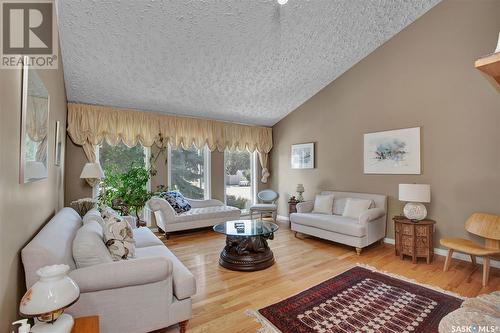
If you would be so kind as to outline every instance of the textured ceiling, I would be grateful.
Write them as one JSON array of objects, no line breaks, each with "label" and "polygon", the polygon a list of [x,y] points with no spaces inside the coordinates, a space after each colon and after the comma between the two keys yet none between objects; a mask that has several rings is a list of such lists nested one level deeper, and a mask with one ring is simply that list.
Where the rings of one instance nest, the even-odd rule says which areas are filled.
[{"label": "textured ceiling", "polygon": [[70,101],[177,114],[262,125],[273,125],[375,49],[435,5],[440,0],[290,0],[282,7],[274,0],[146,0],[60,0],[59,5],[59,21],[67,94]]}]

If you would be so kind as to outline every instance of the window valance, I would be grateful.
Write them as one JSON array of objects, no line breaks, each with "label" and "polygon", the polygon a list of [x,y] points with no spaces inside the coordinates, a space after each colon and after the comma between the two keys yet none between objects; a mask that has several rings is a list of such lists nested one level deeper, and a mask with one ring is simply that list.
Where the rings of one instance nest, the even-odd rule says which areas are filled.
[{"label": "window valance", "polygon": [[257,151],[262,169],[262,182],[266,183],[269,176],[267,166],[268,154],[272,148],[272,128],[244,125],[212,120],[175,116],[152,112],[147,112],[93,105],[72,103],[68,103],[68,132],[74,143],[82,146],[89,161],[96,161],[95,147],[105,139],[110,145],[115,145],[121,142],[130,147],[140,144],[147,147],[155,145],[161,147],[168,143],[174,147],[190,147],[194,145],[199,148],[203,148],[206,144],[210,151],[218,150],[222,152],[226,149],[232,150],[236,149],[240,150]]}]

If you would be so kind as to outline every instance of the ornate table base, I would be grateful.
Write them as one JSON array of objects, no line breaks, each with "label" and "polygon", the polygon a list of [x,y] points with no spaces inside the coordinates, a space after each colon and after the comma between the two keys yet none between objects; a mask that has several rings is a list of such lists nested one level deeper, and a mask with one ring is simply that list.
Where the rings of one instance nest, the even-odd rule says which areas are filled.
[{"label": "ornate table base", "polygon": [[220,265],[231,270],[246,271],[255,271],[267,268],[274,264],[274,257],[272,252],[267,243],[267,239],[273,239],[273,234],[268,235],[252,236],[232,236],[228,235],[226,238],[226,245],[222,252],[221,252],[219,261]]}]

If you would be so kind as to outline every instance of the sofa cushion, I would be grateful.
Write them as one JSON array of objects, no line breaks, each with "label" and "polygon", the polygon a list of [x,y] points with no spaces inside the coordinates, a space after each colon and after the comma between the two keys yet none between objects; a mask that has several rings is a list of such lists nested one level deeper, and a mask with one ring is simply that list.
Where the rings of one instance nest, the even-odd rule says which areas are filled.
[{"label": "sofa cushion", "polygon": [[191,206],[184,196],[179,192],[173,191],[167,191],[169,192],[164,192],[160,194],[160,197],[164,198],[171,206],[175,211],[178,214],[180,214],[191,210]]},{"label": "sofa cushion", "polygon": [[333,232],[358,237],[362,237],[366,235],[366,226],[358,223],[358,221],[352,218],[335,215],[330,215],[306,213],[295,213],[290,216],[291,222],[306,226],[313,227]]},{"label": "sofa cushion", "polygon": [[176,219],[168,222],[173,224],[192,221],[219,218],[230,218],[239,219],[241,213],[239,209],[235,207],[229,206],[210,206],[212,207],[193,208],[187,212],[178,215]]},{"label": "sofa cushion", "polygon": [[332,215],[334,196],[333,194],[329,194],[323,195],[320,194],[315,196],[314,206],[312,212],[315,213],[325,214]]},{"label": "sofa cushion", "polygon": [[136,248],[145,247],[150,246],[163,245],[163,243],[149,228],[145,227],[141,227],[133,230],[133,237],[136,243]]},{"label": "sofa cushion", "polygon": [[260,211],[258,210],[266,211],[275,210],[277,209],[277,205],[275,204],[270,204],[260,203],[258,204],[253,205],[249,208],[252,210],[255,210]]},{"label": "sofa cushion", "polygon": [[371,200],[359,199],[349,198],[346,200],[346,204],[342,216],[357,219],[359,218],[359,216],[368,210],[372,203],[372,201]]},{"label": "sofa cushion", "polygon": [[78,268],[81,268],[94,265],[111,262],[113,261],[111,256],[103,241],[103,230],[99,223],[95,221],[91,221],[82,226],[78,231],[73,241],[73,257]]},{"label": "sofa cushion", "polygon": [[196,282],[194,276],[165,245],[160,245],[156,246],[142,247],[136,249],[136,259],[152,257],[166,257],[173,263],[173,270],[172,274],[173,280],[173,288],[174,294],[179,300],[187,298],[194,295],[196,292]]}]

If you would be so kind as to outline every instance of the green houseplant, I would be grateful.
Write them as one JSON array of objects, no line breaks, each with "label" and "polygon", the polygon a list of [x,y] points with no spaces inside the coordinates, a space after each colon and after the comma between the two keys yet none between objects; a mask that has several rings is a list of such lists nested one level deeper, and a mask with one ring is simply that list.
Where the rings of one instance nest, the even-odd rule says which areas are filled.
[{"label": "green houseplant", "polygon": [[109,206],[120,210],[123,215],[131,213],[135,213],[139,222],[139,215],[146,203],[152,196],[165,189],[165,186],[159,186],[157,190],[153,192],[147,190],[147,184],[150,178],[150,172],[145,167],[133,165],[125,172],[121,172],[116,168],[110,167],[105,169],[106,178],[101,183],[101,190],[99,196],[99,202],[100,206]]}]

